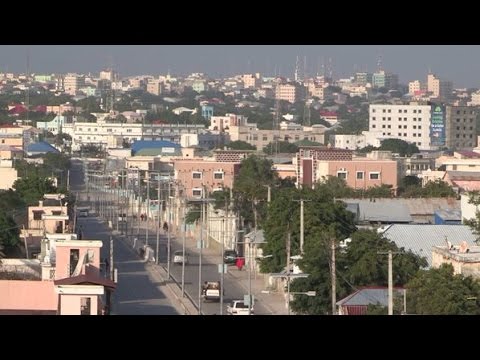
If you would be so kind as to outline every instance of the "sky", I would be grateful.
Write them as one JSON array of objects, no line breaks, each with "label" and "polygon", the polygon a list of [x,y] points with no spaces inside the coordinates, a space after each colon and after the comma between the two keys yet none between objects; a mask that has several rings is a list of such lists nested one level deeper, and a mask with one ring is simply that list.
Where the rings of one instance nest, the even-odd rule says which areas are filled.
[{"label": "sky", "polygon": [[122,76],[150,74],[154,75],[165,74],[169,71],[173,74],[188,74],[194,72],[202,72],[215,77],[250,72],[258,72],[271,76],[276,72],[283,76],[293,77],[296,59],[298,55],[302,68],[305,55],[307,60],[307,74],[314,74],[320,70],[323,62],[328,66],[330,58],[335,79],[348,77],[355,71],[375,71],[379,57],[385,71],[397,73],[401,83],[406,84],[412,80],[425,81],[429,70],[443,79],[453,81],[455,87],[480,87],[480,45],[474,45],[105,45],[0,45],[0,72],[8,71],[18,73],[26,71],[27,52],[30,60],[30,73],[58,73],[73,72],[94,74],[113,64]]}]

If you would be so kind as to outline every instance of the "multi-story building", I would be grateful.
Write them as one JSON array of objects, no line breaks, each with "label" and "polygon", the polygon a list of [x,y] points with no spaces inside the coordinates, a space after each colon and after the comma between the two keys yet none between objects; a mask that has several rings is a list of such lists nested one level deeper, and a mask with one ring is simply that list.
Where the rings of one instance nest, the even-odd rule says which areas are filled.
[{"label": "multi-story building", "polygon": [[427,91],[435,98],[439,98],[445,100],[450,98],[452,94],[453,86],[452,82],[448,81],[442,80],[438,78],[433,74],[428,74],[427,79]]},{"label": "multi-story building", "polygon": [[411,105],[371,104],[369,108],[369,132],[381,132],[383,138],[394,138],[403,140],[417,145],[420,150],[432,150],[432,145],[430,140],[430,136],[431,106],[425,105],[409,104]]},{"label": "multi-story building", "polygon": [[412,95],[416,95],[420,90],[421,92],[421,83],[419,80],[415,80],[411,82],[409,82],[409,94]]},{"label": "multi-story building", "polygon": [[374,88],[378,88],[395,89],[398,87],[398,76],[397,74],[387,73],[382,70],[372,74],[372,85]]},{"label": "multi-story building", "polygon": [[356,73],[354,77],[354,81],[359,85],[363,85],[363,86],[369,83],[371,84],[372,83],[373,75],[372,73],[362,72],[358,73]]},{"label": "multi-story building", "polygon": [[105,69],[100,72],[99,77],[102,80],[108,80],[112,82],[117,80],[117,74],[114,70],[110,69]]},{"label": "multi-story building", "polygon": [[85,76],[83,75],[69,73],[69,74],[65,75],[63,81],[63,83],[64,91],[70,95],[71,95],[75,96],[79,90],[81,88],[85,87]]},{"label": "multi-story building", "polygon": [[154,80],[147,83],[147,88],[146,90],[147,92],[158,96],[162,94],[163,90],[163,83],[158,80]]},{"label": "multi-story building", "polygon": [[187,160],[181,159],[176,159],[174,163],[175,178],[184,190],[187,197],[201,198],[202,196],[215,191],[219,191],[225,188],[233,188],[234,177],[238,174],[240,167],[240,162],[207,161],[202,159],[191,159]]},{"label": "multi-story building", "polygon": [[302,185],[312,187],[316,182],[320,180],[317,176],[318,163],[325,160],[330,161],[330,160],[337,161],[351,161],[353,157],[353,152],[350,150],[338,149],[326,147],[312,146],[301,146],[296,154],[295,163],[297,167],[296,172],[297,186]]},{"label": "multi-story building", "polygon": [[62,132],[69,134],[72,138],[72,150],[79,151],[82,145],[90,144],[103,147],[121,147],[123,142],[131,143],[136,140],[162,140],[180,143],[181,134],[198,133],[204,129],[204,125],[178,124],[154,124],[144,125],[140,123],[113,123],[102,121],[98,121],[97,123],[75,122],[63,125]]},{"label": "multi-story building", "polygon": [[447,105],[445,111],[446,109],[445,146],[451,149],[470,149],[477,146],[476,118],[477,114],[477,109],[469,106],[451,106]]},{"label": "multi-story building", "polygon": [[275,89],[275,98],[278,100],[283,100],[287,101],[291,103],[295,103],[296,101],[300,100],[301,96],[303,95],[301,87],[297,84],[278,84]]},{"label": "multi-story building", "polygon": [[243,85],[245,89],[252,88],[258,88],[260,85],[260,74],[245,74],[242,76],[243,84]]}]

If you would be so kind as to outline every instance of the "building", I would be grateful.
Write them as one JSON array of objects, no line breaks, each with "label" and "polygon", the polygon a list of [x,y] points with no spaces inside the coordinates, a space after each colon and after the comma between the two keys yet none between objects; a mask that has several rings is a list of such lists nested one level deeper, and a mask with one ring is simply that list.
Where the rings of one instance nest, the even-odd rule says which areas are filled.
[{"label": "building", "polygon": [[433,98],[436,98],[440,99],[445,100],[449,100],[452,94],[453,86],[452,82],[439,79],[433,74],[428,74],[427,79],[427,90]]},{"label": "building", "polygon": [[476,279],[480,279],[480,246],[474,246],[468,245],[465,241],[457,245],[449,244],[451,246],[434,246],[432,250],[432,267],[437,268],[444,264],[449,264],[453,266],[454,274],[460,274],[464,276],[471,276]]},{"label": "building", "polygon": [[435,169],[435,157],[429,157],[419,154],[415,154],[410,157],[401,157],[395,158],[399,165],[399,177],[401,178],[407,176],[416,176],[421,177],[423,171]]},{"label": "building", "polygon": [[307,186],[312,187],[316,182],[322,180],[317,177],[318,162],[326,160],[330,160],[351,161],[353,157],[353,152],[350,150],[337,149],[325,147],[313,146],[301,146],[296,155],[295,163],[297,167],[296,171],[297,187],[301,186]]},{"label": "building", "polygon": [[[386,308],[388,307],[388,288],[384,287],[365,287],[358,290],[336,303],[337,307],[337,315],[367,315],[368,306],[376,305]],[[401,288],[394,288],[394,303],[396,298],[400,300],[405,310],[404,298],[405,300],[405,290]]]},{"label": "building", "polygon": [[14,168],[13,164],[13,160],[9,159],[0,159],[0,189],[2,190],[6,190],[11,189],[13,185],[18,178],[18,173],[16,169]]},{"label": "building", "polygon": [[146,91],[151,94],[158,96],[162,94],[163,92],[163,83],[158,80],[154,80],[149,82],[148,81]]},{"label": "building", "polygon": [[296,84],[278,84],[275,89],[275,99],[279,100],[283,100],[292,103],[294,103],[300,100],[301,95],[300,86]]},{"label": "building", "polygon": [[75,96],[80,89],[85,87],[85,76],[76,74],[68,73],[70,74],[65,75],[63,81],[63,83],[64,91],[70,95],[71,95]]},{"label": "building", "polygon": [[201,198],[202,196],[212,192],[221,190],[225,188],[233,188],[234,177],[238,174],[240,167],[240,163],[236,162],[210,161],[199,159],[192,159],[188,160],[178,159],[174,161],[175,180],[179,182],[181,188],[185,190],[186,196],[190,198]]},{"label": "building", "polygon": [[431,144],[430,135],[431,107],[428,105],[418,105],[413,103],[409,105],[373,104],[369,105],[369,132],[381,132],[383,138],[394,138],[403,140],[417,145],[420,150],[428,150],[437,149]]},{"label": "building", "polygon": [[418,80],[414,80],[416,81],[409,82],[409,94],[413,96],[417,95],[421,90],[421,82]]},{"label": "building", "polygon": [[443,209],[435,211],[435,224],[438,225],[461,225],[462,223],[462,216],[461,209]]},{"label": "building", "polygon": [[161,155],[170,156],[181,155],[181,149],[180,145],[172,142],[166,141],[139,140],[134,142],[131,147],[132,155],[135,156],[156,156]]},{"label": "building", "polygon": [[[445,111],[446,111],[445,140],[445,146],[450,149],[471,149],[477,146],[477,136],[476,121],[477,109],[469,106],[451,106],[447,105]],[[441,106],[435,106],[435,109],[439,108]],[[433,125],[433,118],[432,123]]]},{"label": "building", "polygon": [[[331,176],[337,177],[346,181],[347,185],[352,188],[358,190],[365,190],[371,187],[386,185],[392,186],[392,194],[396,194],[398,183],[397,162],[393,160],[380,160],[366,159],[364,160],[354,159],[350,161],[335,161],[331,160],[317,161],[315,175],[318,182]],[[305,164],[303,170],[305,175]]]},{"label": "building", "polygon": [[375,88],[385,88],[389,90],[393,90],[397,89],[398,85],[398,76],[397,74],[389,73],[384,72],[386,71],[381,70],[372,74],[372,86]]},{"label": "building", "polygon": [[354,75],[354,81],[356,84],[366,86],[364,85],[370,84],[372,83],[373,75],[372,73],[363,72],[359,72]]},{"label": "building", "polygon": [[260,74],[244,74],[242,77],[243,85],[245,89],[254,88],[258,88],[260,85]]},{"label": "building", "polygon": [[201,109],[202,111],[202,116],[205,120],[210,121],[214,111],[214,107],[210,105],[202,105]]}]

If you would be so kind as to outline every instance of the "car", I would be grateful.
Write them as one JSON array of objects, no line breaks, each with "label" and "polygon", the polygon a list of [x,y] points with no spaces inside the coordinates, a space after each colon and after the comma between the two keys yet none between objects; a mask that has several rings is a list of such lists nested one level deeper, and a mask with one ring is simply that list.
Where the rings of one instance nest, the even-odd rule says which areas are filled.
[{"label": "car", "polygon": [[224,253],[224,263],[227,264],[233,265],[236,264],[236,259],[237,261],[238,256],[237,252],[234,250],[225,250]]},{"label": "car", "polygon": [[249,312],[248,305],[242,300],[233,300],[227,307],[227,314],[234,315],[253,315],[254,313],[254,306],[252,305],[250,309],[250,314]]},{"label": "car", "polygon": [[175,251],[173,257],[173,263],[175,264],[182,265],[184,262],[186,266],[188,263],[188,255],[189,254],[185,253],[185,258],[183,255],[183,251],[181,250],[177,251]]}]

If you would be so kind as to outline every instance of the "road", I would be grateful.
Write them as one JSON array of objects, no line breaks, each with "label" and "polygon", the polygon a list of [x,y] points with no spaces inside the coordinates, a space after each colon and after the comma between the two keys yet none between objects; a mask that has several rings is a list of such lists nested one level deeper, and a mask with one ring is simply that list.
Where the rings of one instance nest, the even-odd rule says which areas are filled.
[{"label": "road", "polygon": [[[112,310],[113,314],[122,315],[177,315],[178,313],[175,308],[160,289],[160,285],[150,274],[145,267],[145,263],[122,241],[114,241],[114,267],[118,269],[118,281],[117,288],[113,296],[113,306]],[[83,227],[83,238],[88,239],[102,240],[103,244],[101,251],[101,259],[109,257],[110,245],[110,234],[105,224],[101,222],[98,217],[91,216],[84,218],[78,218],[78,225]],[[82,190],[84,177],[81,162],[72,160],[72,168],[70,172],[70,185],[73,192]]]},{"label": "road", "polygon": [[[186,251],[189,255],[189,263],[185,268],[185,291],[196,304],[198,304],[199,272],[199,252],[192,240],[190,238],[186,243]],[[221,274],[218,271],[218,264],[221,264],[222,258],[220,249],[213,251],[209,249],[205,249],[202,258],[202,283],[205,281],[220,281]],[[244,295],[248,294],[248,289],[244,288],[231,274],[226,273],[224,277],[224,293],[223,314],[226,315],[226,308],[230,300],[243,299]],[[219,302],[202,302],[202,312],[207,315],[221,314],[220,306]],[[163,232],[160,238],[160,255],[159,259],[160,263],[166,267],[167,263],[167,240]],[[182,265],[174,265],[172,260],[171,265],[171,277],[180,284],[182,276]],[[255,305],[255,314],[271,314],[271,311],[266,308],[262,303],[258,302]],[[177,250],[182,250],[182,239],[178,239],[172,238],[171,245],[172,246],[171,253],[173,259],[173,252]],[[145,232],[146,222],[140,222],[140,231],[139,235],[135,235],[141,243],[145,243]],[[156,239],[156,231],[150,228],[148,244],[155,249]],[[129,229],[133,228],[133,234],[137,234],[138,222],[129,216],[127,219]],[[114,196],[110,194],[105,195],[113,200]],[[83,183],[83,175],[79,177]]]}]

